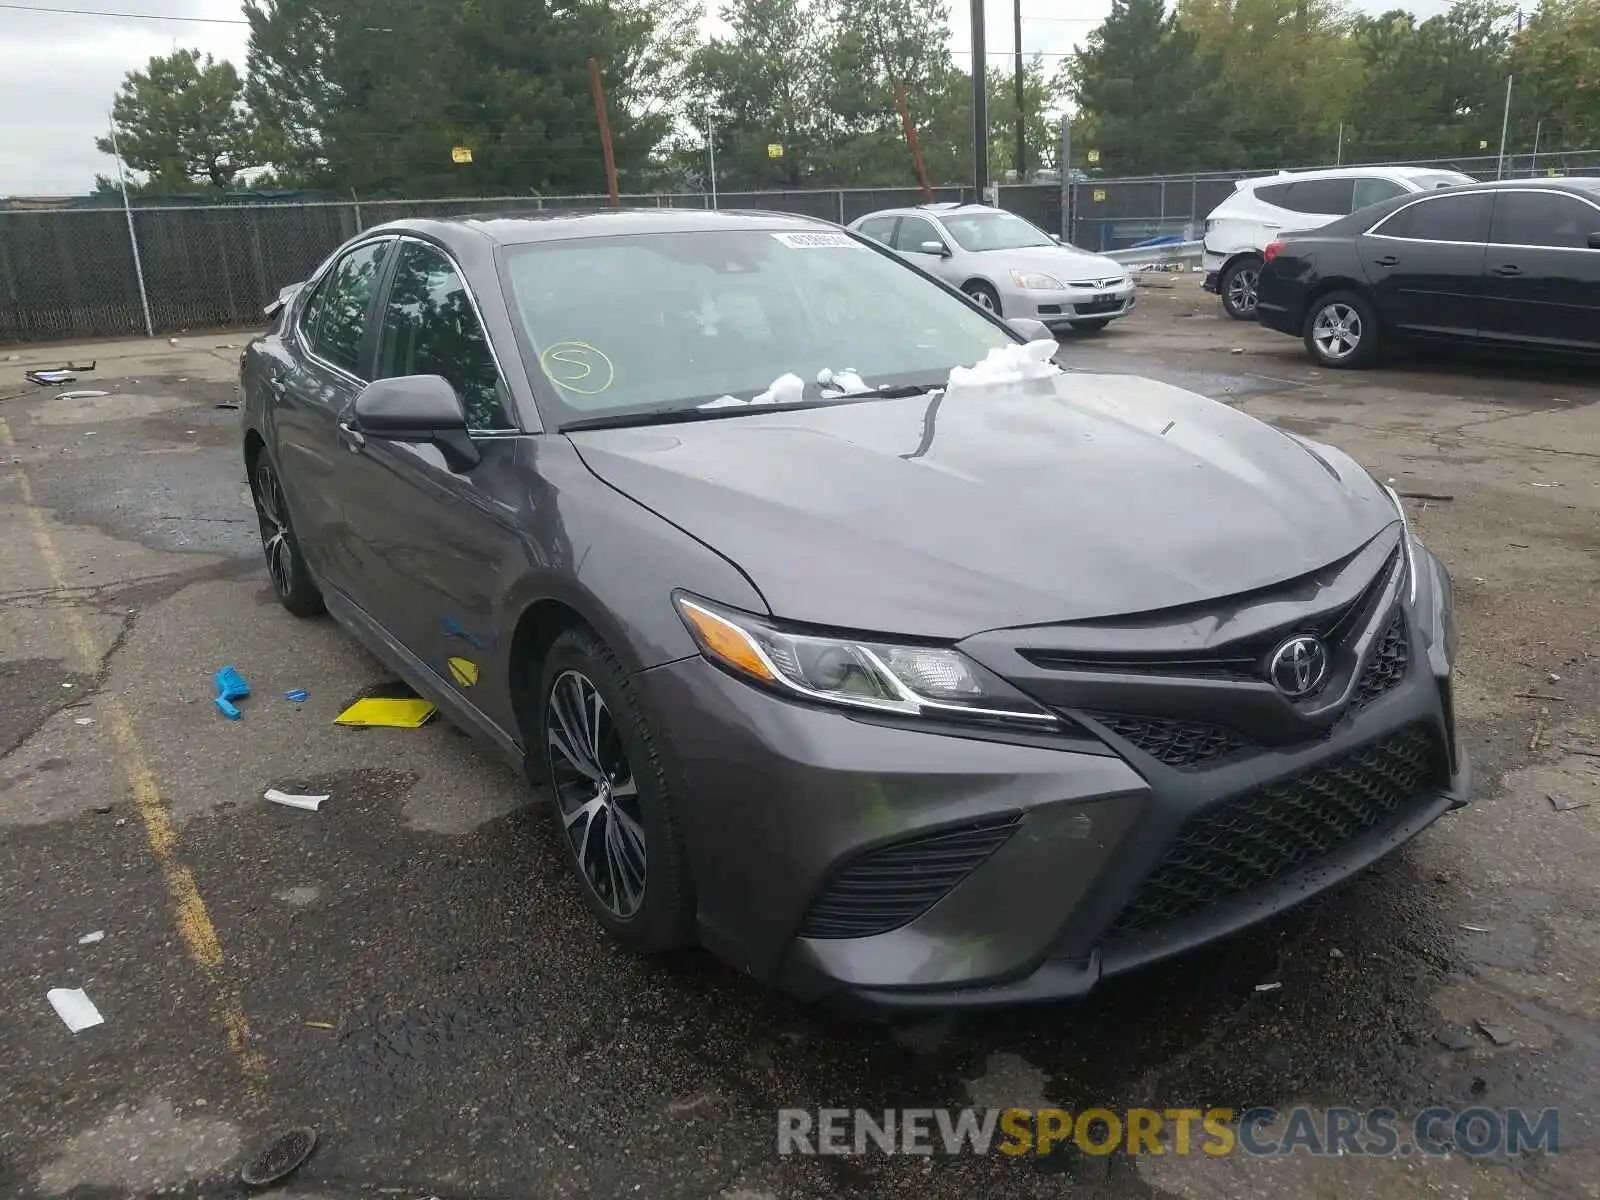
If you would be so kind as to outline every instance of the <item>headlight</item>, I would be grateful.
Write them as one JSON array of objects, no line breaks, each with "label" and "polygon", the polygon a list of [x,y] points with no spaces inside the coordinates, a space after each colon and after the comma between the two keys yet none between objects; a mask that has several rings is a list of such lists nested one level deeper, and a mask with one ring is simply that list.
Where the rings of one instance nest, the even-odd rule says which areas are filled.
[{"label": "headlight", "polygon": [[1059,724],[1055,716],[985,668],[954,649],[809,635],[788,631],[767,620],[679,594],[673,599],[703,656],[747,680],[769,688],[829,704],[913,716],[1019,724],[1041,729]]},{"label": "headlight", "polygon": [[1064,285],[1052,275],[1042,273],[1013,270],[1011,276],[1015,285],[1020,288],[1031,290],[1064,290]]}]

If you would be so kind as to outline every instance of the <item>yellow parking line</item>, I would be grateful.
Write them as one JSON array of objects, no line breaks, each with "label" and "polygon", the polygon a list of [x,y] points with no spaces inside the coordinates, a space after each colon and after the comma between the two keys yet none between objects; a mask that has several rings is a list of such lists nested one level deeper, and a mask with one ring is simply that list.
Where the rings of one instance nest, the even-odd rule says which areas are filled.
[{"label": "yellow parking line", "polygon": [[[103,695],[102,703],[151,853],[160,865],[175,910],[173,918],[190,957],[204,972],[217,993],[218,1012],[230,1049],[239,1057],[243,1070],[253,1076],[265,1072],[265,1056],[250,1046],[248,1020],[237,992],[223,976],[223,956],[219,939],[193,875],[179,855],[177,837],[168,810],[141,747],[127,711],[115,697]],[[62,561],[36,503],[28,474],[18,466],[17,474],[26,514],[38,551],[56,588],[67,589]],[[97,676],[101,668],[100,656],[89,628],[73,607],[63,607],[63,620],[85,674]],[[0,447],[13,448],[16,444],[7,422],[0,417]]]}]

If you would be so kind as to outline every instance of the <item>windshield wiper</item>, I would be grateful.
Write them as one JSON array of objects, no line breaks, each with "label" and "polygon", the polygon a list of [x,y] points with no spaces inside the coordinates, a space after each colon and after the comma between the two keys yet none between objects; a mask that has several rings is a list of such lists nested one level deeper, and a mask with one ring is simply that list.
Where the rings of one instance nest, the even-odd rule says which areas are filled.
[{"label": "windshield wiper", "polygon": [[851,400],[874,398],[870,396],[852,396],[829,400],[811,400],[787,403],[751,404],[713,408],[675,407],[627,413],[616,413],[574,420],[561,425],[558,432],[565,433],[589,430],[690,422],[764,413],[796,411]]}]

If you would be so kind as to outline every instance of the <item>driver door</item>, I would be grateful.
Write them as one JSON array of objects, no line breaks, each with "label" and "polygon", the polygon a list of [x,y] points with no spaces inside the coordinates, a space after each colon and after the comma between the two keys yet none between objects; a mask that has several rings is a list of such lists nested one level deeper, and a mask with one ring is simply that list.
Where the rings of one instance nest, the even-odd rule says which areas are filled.
[{"label": "driver door", "polygon": [[[902,218],[894,235],[893,248],[915,265],[950,282],[958,284],[962,282],[951,268],[952,259],[948,253],[946,240],[932,221],[920,216],[907,215]],[[929,244],[936,244],[942,248],[940,252],[930,252],[922,248]]]},{"label": "driver door", "polygon": [[461,269],[442,247],[408,237],[401,240],[389,286],[374,319],[377,325],[373,379],[436,374],[450,383],[460,397],[481,461],[469,469],[453,470],[436,446],[362,436],[351,409],[342,414],[344,515],[359,574],[358,602],[388,636],[504,731],[515,729],[504,672],[500,600],[526,557],[516,524],[522,496],[515,467],[520,431],[510,417],[509,396]]}]

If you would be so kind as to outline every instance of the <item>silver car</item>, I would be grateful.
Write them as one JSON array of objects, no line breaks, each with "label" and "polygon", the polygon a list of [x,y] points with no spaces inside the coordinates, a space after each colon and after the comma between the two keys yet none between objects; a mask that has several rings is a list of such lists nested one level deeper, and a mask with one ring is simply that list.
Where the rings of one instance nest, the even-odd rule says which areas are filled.
[{"label": "silver car", "polygon": [[1068,245],[1014,213],[980,204],[947,202],[874,212],[855,221],[849,227],[887,246],[910,261],[962,290],[980,305],[1006,317],[1034,317],[1052,330],[1098,331],[1133,309],[1136,302],[1133,278],[1121,264]]}]

